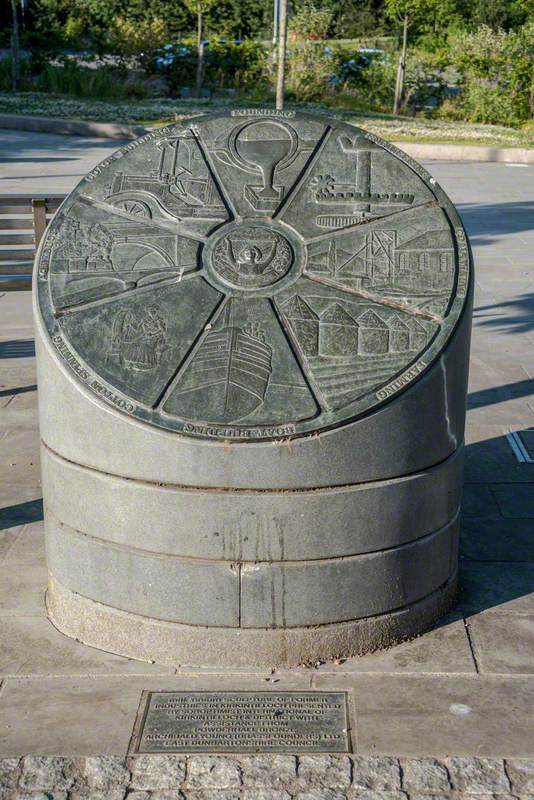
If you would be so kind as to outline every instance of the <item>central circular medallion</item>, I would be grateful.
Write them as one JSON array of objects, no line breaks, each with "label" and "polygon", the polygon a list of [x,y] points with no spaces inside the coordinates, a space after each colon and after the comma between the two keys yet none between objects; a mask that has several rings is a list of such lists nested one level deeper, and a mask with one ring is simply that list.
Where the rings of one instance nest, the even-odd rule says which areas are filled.
[{"label": "central circular medallion", "polygon": [[211,264],[214,271],[225,284],[244,290],[263,288],[276,283],[287,274],[293,264],[295,256],[293,248],[285,236],[278,232],[259,225],[245,224],[239,226],[219,239],[211,251]]}]

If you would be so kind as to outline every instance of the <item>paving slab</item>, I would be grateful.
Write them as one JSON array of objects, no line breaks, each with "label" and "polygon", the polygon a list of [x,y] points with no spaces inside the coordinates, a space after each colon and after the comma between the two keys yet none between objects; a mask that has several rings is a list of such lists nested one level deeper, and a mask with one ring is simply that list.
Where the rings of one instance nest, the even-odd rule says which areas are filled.
[{"label": "paving slab", "polygon": [[318,674],[330,674],[334,675],[370,672],[407,673],[476,673],[476,668],[462,611],[458,609],[442,618],[433,630],[410,641],[404,642],[393,648],[366,655],[356,659],[348,659],[339,663],[329,662],[317,666]]},{"label": "paving slab", "polygon": [[462,605],[466,612],[475,612],[491,609],[496,612],[504,614],[534,614],[534,563],[492,562],[466,562],[461,563],[460,574],[460,593]]},{"label": "paving slab", "polygon": [[41,615],[43,611],[44,599],[47,577],[47,571],[44,559],[40,564],[30,565],[24,564],[18,569],[6,563],[5,559],[0,564],[0,617],[8,616],[17,616],[21,614],[34,614]]},{"label": "paving slab", "polygon": [[495,498],[493,494],[491,485],[477,484],[470,484],[464,484],[462,507],[462,514],[463,518],[482,520],[489,518],[500,518],[498,506]]},{"label": "paving slab", "polygon": [[461,518],[461,550],[463,559],[472,561],[529,562],[534,563],[534,521],[526,519],[480,518],[473,516]]},{"label": "paving slab", "polygon": [[[501,434],[481,441],[471,443],[466,447],[465,456],[465,480],[470,483],[490,484],[495,487],[499,484],[523,484],[528,487],[534,480],[534,464],[519,463],[513,451],[505,431],[501,429]],[[534,420],[534,415],[530,412],[532,419],[526,418],[518,424],[514,425],[510,422],[508,431],[528,427]],[[519,488],[518,486],[511,486],[509,490],[514,496]],[[494,496],[501,515],[502,509],[495,491]]]},{"label": "paving slab", "polygon": [[10,526],[18,524],[24,521],[24,516],[28,510],[38,504],[42,507],[42,491],[40,486],[40,482],[31,483],[27,485],[15,483],[10,480],[0,483],[0,504],[1,513],[0,518],[3,524]]},{"label": "paving slab", "polygon": [[18,499],[37,499],[41,497],[40,485],[41,481],[40,472],[39,441],[38,428],[27,429],[23,428],[8,429],[6,434],[0,441],[0,462],[2,466],[2,482],[0,486],[0,507],[4,508],[12,504]]},{"label": "paving slab", "polygon": [[21,531],[23,526],[10,527],[5,529],[1,529],[1,522],[0,524],[0,562],[4,559],[11,548],[17,539],[19,534]]},{"label": "paving slab", "polygon": [[88,676],[129,675],[160,675],[174,674],[176,669],[133,660],[88,647],[59,633],[49,621],[43,613],[30,616],[11,616],[2,620],[2,637],[0,641],[0,676],[61,676],[70,677],[76,675]]},{"label": "paving slab", "polygon": [[314,677],[313,686],[321,690],[345,689],[353,692],[357,721],[357,752],[364,754],[404,755],[408,756],[475,755],[494,757],[517,756],[530,757],[534,748],[534,729],[532,725],[532,705],[534,701],[534,677],[520,675],[396,675],[373,675],[337,676],[335,681],[329,676],[318,675]]},{"label": "paving slab", "polygon": [[28,566],[40,566],[44,563],[45,557],[44,526],[42,522],[36,522],[22,526],[16,539],[11,547],[5,556],[4,564],[14,568]]},{"label": "paving slab", "polygon": [[11,394],[2,395],[0,390],[0,406],[2,409],[2,423],[6,430],[26,426],[28,421],[28,415],[31,414],[37,419],[37,396],[36,385],[29,387],[14,387]]},{"label": "paving slab", "polygon": [[512,616],[485,611],[467,618],[466,622],[478,669],[483,673],[518,674],[534,674],[534,615],[524,615],[516,614]]},{"label": "paving slab", "polygon": [[501,514],[504,518],[525,519],[534,519],[534,493],[532,483],[522,483],[517,485],[503,484],[496,484],[493,488],[494,495]]},{"label": "paving slab", "polygon": [[0,757],[20,756],[25,754],[74,756],[93,755],[126,755],[141,697],[141,692],[145,690],[189,691],[210,690],[244,691],[249,690],[279,691],[284,690],[310,690],[310,676],[297,673],[282,674],[274,681],[268,676],[252,675],[194,675],[150,677],[128,676],[10,678],[4,682],[0,696],[0,705],[2,720],[0,727]]}]

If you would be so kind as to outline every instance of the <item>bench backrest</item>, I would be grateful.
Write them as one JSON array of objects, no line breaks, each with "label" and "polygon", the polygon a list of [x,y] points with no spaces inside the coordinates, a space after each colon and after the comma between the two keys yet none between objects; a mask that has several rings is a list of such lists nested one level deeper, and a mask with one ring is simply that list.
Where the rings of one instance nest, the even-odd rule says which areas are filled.
[{"label": "bench backrest", "polygon": [[31,288],[31,278],[35,253],[49,221],[63,200],[63,196],[46,197],[42,196],[33,197],[27,196],[0,196],[0,291]]}]

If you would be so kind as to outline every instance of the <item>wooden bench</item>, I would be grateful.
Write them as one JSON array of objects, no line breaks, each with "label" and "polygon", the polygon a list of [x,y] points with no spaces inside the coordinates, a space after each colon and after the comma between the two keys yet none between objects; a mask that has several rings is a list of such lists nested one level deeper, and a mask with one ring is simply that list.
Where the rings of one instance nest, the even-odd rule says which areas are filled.
[{"label": "wooden bench", "polygon": [[0,196],[0,292],[8,290],[30,289],[33,266],[36,251],[48,223],[63,200],[63,196],[46,197],[12,196]]}]

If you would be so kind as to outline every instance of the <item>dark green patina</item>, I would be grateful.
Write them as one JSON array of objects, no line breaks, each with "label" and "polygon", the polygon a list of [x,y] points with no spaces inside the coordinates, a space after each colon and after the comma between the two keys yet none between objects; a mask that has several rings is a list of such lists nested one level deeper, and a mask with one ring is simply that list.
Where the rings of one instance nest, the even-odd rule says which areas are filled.
[{"label": "dark green patina", "polygon": [[463,311],[470,277],[470,256],[465,234],[453,205],[428,173],[408,156],[363,130],[324,118],[295,113],[251,110],[195,118],[185,125],[160,129],[124,147],[92,171],[69,196],[47,230],[38,258],[39,302],[53,343],[75,375],[101,399],[126,413],[157,426],[196,436],[244,441],[308,434],[352,421],[406,389],[441,354]]}]

